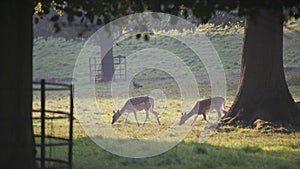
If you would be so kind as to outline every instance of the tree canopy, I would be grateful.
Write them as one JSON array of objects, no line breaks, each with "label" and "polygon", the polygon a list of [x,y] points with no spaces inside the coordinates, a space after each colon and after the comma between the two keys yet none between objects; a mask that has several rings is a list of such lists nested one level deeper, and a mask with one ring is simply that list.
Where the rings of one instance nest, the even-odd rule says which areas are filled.
[{"label": "tree canopy", "polygon": [[[48,14],[50,9],[54,9],[58,12],[50,20],[55,22],[59,19],[59,15],[66,14],[69,16],[67,18],[69,23],[73,22],[75,17],[81,18],[80,22],[86,27],[90,25],[100,25],[123,16],[138,12],[148,11],[168,13],[186,18],[193,16],[199,19],[199,23],[205,23],[214,15],[216,11],[226,11],[238,16],[242,16],[255,17],[261,7],[262,8],[268,9],[270,13],[277,13],[280,11],[282,19],[286,21],[291,18],[300,18],[300,0],[251,0],[253,1],[245,0],[196,0],[163,0],[165,1],[157,0],[148,1],[134,0],[55,0],[51,1],[45,0],[35,0],[35,10],[38,15],[42,17],[44,14]],[[60,27],[65,25],[54,24],[56,29],[59,32]],[[37,18],[35,22],[39,22]]]}]

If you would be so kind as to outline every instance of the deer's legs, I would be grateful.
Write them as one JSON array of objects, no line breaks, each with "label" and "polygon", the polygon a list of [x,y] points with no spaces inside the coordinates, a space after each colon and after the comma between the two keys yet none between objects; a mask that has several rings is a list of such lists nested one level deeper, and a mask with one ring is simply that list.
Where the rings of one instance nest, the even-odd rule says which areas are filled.
[{"label": "deer's legs", "polygon": [[153,113],[156,117],[158,124],[159,125],[160,125],[159,116],[158,118],[158,113],[152,109],[150,109],[151,113]]},{"label": "deer's legs", "polygon": [[149,116],[149,113],[147,109],[146,111],[146,117],[144,121],[143,126],[144,126]]},{"label": "deer's legs", "polygon": [[135,111],[133,112],[138,126],[139,126],[139,123],[137,117],[137,112]]},{"label": "deer's legs", "polygon": [[197,113],[192,123],[191,124],[192,126],[198,117],[198,114]]},{"label": "deer's legs", "polygon": [[221,110],[217,110],[218,116],[218,123],[220,121],[221,117],[222,108],[219,109]]},{"label": "deer's legs", "polygon": [[203,115],[203,119],[209,123],[209,124],[211,123],[207,120],[206,115],[206,113],[204,111]]},{"label": "deer's legs", "polygon": [[129,116],[129,113],[127,112],[124,122],[123,126],[126,126],[126,123]]},{"label": "deer's legs", "polygon": [[223,114],[226,116],[228,112],[224,110],[222,110]]}]

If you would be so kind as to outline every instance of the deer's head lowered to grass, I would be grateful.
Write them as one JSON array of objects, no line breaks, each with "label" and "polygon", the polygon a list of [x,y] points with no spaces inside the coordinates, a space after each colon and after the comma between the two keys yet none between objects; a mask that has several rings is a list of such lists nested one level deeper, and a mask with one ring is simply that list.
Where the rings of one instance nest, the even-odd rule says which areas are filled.
[{"label": "deer's head lowered to grass", "polygon": [[113,111],[114,115],[113,114],[112,124],[113,124],[118,120],[121,115],[118,109],[117,112]]},{"label": "deer's head lowered to grass", "polygon": [[204,99],[206,100],[197,101],[195,105],[191,111],[187,113],[182,113],[181,120],[180,118],[179,125],[180,125],[184,124],[186,120],[193,116],[194,115],[196,115],[191,125],[193,125],[196,120],[201,113],[203,115],[203,119],[209,123],[211,123],[207,120],[206,115],[207,112],[215,110],[218,114],[218,122],[221,118],[221,112],[225,113],[224,112],[225,100],[223,97],[212,97],[214,98]]},{"label": "deer's head lowered to grass", "polygon": [[114,114],[112,118],[112,124],[114,124],[119,118],[122,114],[127,113],[124,123],[124,127],[125,125],[129,115],[129,113],[133,112],[138,126],[139,126],[139,123],[137,117],[137,112],[143,110],[145,110],[146,114],[146,117],[143,124],[144,126],[149,116],[149,111],[155,115],[159,125],[160,125],[160,123],[157,112],[153,110],[154,106],[154,100],[152,97],[146,96],[136,96],[138,97],[134,97],[126,101],[126,102],[123,107],[119,110],[115,111],[113,111]]}]

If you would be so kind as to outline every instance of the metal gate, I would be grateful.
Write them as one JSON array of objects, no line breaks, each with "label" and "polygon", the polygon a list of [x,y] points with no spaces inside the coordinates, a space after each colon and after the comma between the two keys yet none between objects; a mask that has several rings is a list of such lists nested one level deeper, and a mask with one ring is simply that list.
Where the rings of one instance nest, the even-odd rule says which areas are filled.
[{"label": "metal gate", "polygon": [[[114,80],[126,80],[127,76],[126,71],[127,70],[126,65],[126,56],[125,56],[117,55],[119,56],[114,56]],[[89,60],[89,67],[90,81],[91,83],[94,79],[95,81],[96,82],[101,82],[102,78],[101,60],[100,57],[90,57]]]},{"label": "metal gate", "polygon": [[[73,132],[73,85],[69,84],[47,83],[43,79],[39,82],[33,82],[33,96],[39,98],[40,100],[38,107],[40,108],[33,109],[33,115],[32,113],[34,132],[36,152],[36,158],[37,168],[44,169],[72,169],[72,154]],[[65,96],[63,98],[68,99],[69,105],[65,107],[69,110],[53,110],[47,109],[47,99],[46,97],[48,92],[52,93],[55,92],[63,92]]]}]

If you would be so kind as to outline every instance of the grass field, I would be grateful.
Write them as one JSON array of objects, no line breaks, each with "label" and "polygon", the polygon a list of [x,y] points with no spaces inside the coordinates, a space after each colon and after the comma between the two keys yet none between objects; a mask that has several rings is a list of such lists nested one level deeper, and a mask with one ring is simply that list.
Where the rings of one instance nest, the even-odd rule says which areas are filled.
[{"label": "grass field", "polygon": [[[83,129],[79,121],[75,119],[74,131],[73,169],[102,169],[126,168],[131,169],[148,168],[173,169],[186,168],[190,169],[207,168],[260,168],[289,169],[300,168],[300,132],[285,133],[283,128],[275,131],[269,130],[262,130],[234,127],[222,127],[212,131],[210,136],[205,142],[201,142],[201,136],[207,124],[199,117],[195,125],[180,143],[170,150],[158,156],[136,159],[121,157],[108,152],[94,143]],[[142,89],[135,90],[130,86],[129,91],[130,96],[153,93],[168,98],[166,103],[158,101],[156,106],[162,125],[158,126],[152,113],[149,120],[144,127],[137,127],[132,114],[126,127],[122,126],[123,117],[113,126],[114,130],[130,137],[147,139],[158,133],[165,131],[180,118],[181,109],[180,90],[174,79],[167,74],[156,70],[146,70],[134,76],[134,80],[145,85]],[[74,64],[83,45],[85,40],[67,40],[60,38],[37,38],[34,42],[34,78],[59,78],[72,77]],[[233,100],[238,82],[241,50],[242,44],[242,28],[237,26],[232,28],[213,27],[209,24],[198,29],[205,33],[216,49],[222,62],[226,75],[226,110],[228,110]],[[135,51],[151,47],[157,47],[171,51],[180,57],[191,69],[196,74],[201,98],[209,96],[211,88],[207,85],[208,79],[202,64],[197,64],[197,56],[192,52],[172,38],[156,36],[151,38],[149,42],[145,42],[132,38],[122,42],[121,46],[115,46],[114,55],[128,55]],[[286,31],[284,38],[284,65],[286,69],[286,76],[289,88],[295,100],[300,100],[300,33],[292,31]],[[97,93],[96,101],[102,113],[92,112],[82,117],[84,121],[94,125],[93,130],[97,131],[97,125],[101,126],[95,117],[102,117],[104,122],[110,125],[113,110],[117,108],[110,96],[109,84],[100,83],[96,85]],[[48,100],[46,105],[48,109],[68,110],[68,97],[61,92],[54,92],[47,95]],[[56,128],[47,123],[46,127],[53,134],[59,136],[66,136],[67,121],[59,120]],[[52,151],[52,157],[64,157],[67,151],[61,147]],[[39,96],[34,94],[33,108],[39,108]],[[76,111],[90,112],[79,108],[78,103],[74,102]],[[141,113],[138,118],[141,123],[145,115]],[[39,124],[35,121],[35,129],[38,133]],[[87,104],[95,100],[89,98],[85,100]],[[212,113],[209,118],[214,119],[216,115]],[[116,140],[116,144],[122,142],[122,140]],[[165,95],[160,95],[162,91]]]}]

